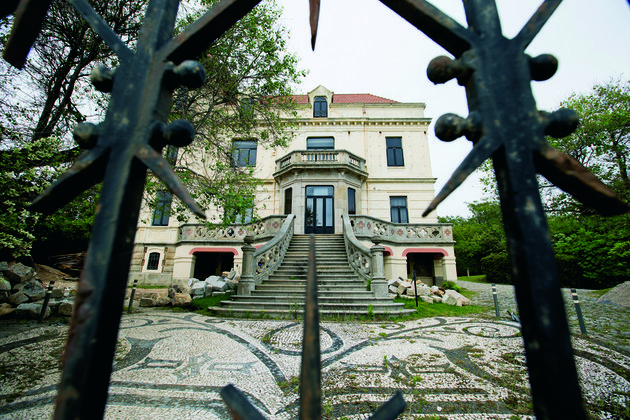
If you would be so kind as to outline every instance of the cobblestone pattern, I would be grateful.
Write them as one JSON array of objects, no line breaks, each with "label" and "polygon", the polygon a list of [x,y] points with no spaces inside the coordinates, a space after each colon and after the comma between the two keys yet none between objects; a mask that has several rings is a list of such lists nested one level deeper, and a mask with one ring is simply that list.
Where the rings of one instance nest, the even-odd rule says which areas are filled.
[{"label": "cobblestone pattern", "polygon": [[[400,418],[467,419],[533,419],[519,324],[502,320],[465,318],[428,318],[414,321],[373,323],[322,323],[321,336],[322,358],[323,418],[364,419],[400,388],[409,407]],[[237,386],[267,418],[280,420],[297,418],[300,357],[301,323],[287,321],[218,319],[196,315],[150,310],[144,313],[123,316],[119,344],[112,377],[106,414],[107,419],[224,419],[230,418],[219,396],[220,389],[230,382]],[[15,419],[49,418],[53,410],[56,383],[59,379],[60,359],[68,326],[54,325],[43,327],[33,324],[31,329],[0,339],[0,417]],[[607,406],[609,411],[624,412],[630,391],[630,357],[585,337],[575,336],[574,343],[584,393],[591,409],[601,413]],[[484,291],[477,296],[484,299]]]}]

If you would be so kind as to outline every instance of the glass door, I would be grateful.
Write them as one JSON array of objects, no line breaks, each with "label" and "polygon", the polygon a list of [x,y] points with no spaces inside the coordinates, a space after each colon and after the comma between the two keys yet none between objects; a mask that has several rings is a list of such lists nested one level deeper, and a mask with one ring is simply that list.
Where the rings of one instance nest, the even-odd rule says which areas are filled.
[{"label": "glass door", "polygon": [[332,186],[306,186],[305,230],[305,234],[313,233],[316,234],[330,234],[334,233],[334,209],[333,198],[334,190]]}]

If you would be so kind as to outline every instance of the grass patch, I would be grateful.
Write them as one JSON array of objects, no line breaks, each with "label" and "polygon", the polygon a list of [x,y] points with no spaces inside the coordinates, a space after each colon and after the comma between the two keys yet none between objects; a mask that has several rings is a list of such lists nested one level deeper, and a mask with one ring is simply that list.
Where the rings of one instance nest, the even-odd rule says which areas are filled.
[{"label": "grass patch", "polygon": [[232,296],[231,293],[226,293],[218,295],[200,298],[192,299],[190,306],[190,310],[198,313],[207,314],[208,307],[215,306],[219,306],[221,301],[232,300]]},{"label": "grass patch", "polygon": [[[449,305],[442,303],[427,303],[419,301],[417,309],[415,306],[415,299],[409,299],[400,297],[396,297],[393,302],[402,303],[405,305],[405,309],[414,309],[415,313],[404,318],[417,319],[415,318],[438,317],[442,316],[449,317],[458,317],[467,316],[471,314],[479,314],[484,313],[488,310],[486,307],[475,305],[463,306],[461,307]],[[474,292],[462,290],[461,294],[469,298],[474,295]]]},{"label": "grass patch", "polygon": [[470,277],[466,276],[462,276],[458,277],[459,282],[460,281],[464,281],[476,283],[482,283],[487,284],[486,279],[486,275],[475,275]]},{"label": "grass patch", "polygon": [[611,288],[609,288],[598,290],[594,290],[587,292],[589,296],[600,297],[612,290],[612,286]]}]

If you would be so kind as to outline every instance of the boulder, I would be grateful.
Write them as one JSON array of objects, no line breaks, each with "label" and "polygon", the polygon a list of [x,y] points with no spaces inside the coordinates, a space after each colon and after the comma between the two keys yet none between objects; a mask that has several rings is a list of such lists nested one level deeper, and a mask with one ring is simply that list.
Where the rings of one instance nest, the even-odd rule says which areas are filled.
[{"label": "boulder", "polygon": [[630,307],[630,280],[618,285],[602,296],[596,301],[599,303],[612,304],[621,306],[626,307]]},{"label": "boulder", "polygon": [[26,282],[34,278],[35,274],[34,269],[25,265],[21,263],[17,263],[4,273],[5,277],[13,284],[22,282]]},{"label": "boulder", "polygon": [[[204,282],[198,282],[194,284],[193,285],[190,294],[193,298],[199,298],[204,297],[206,296],[206,292],[207,284]],[[174,298],[177,293],[174,293],[172,298]]]},{"label": "boulder", "polygon": [[226,276],[228,280],[236,280],[236,275],[237,277],[236,271],[232,269]]},{"label": "boulder", "polygon": [[5,303],[10,301],[10,292],[4,291],[0,291],[0,303]]},{"label": "boulder", "polygon": [[16,309],[17,308],[12,308],[9,304],[9,307],[0,307],[0,319],[3,318],[8,318],[13,314],[15,313]]},{"label": "boulder", "polygon": [[7,273],[10,269],[8,264],[6,261],[2,261],[1,263],[0,261],[0,274],[3,274],[1,275],[6,276],[6,271]]},{"label": "boulder", "polygon": [[189,278],[188,281],[188,287],[192,288],[192,287],[195,283],[200,282],[200,280],[195,278]]},{"label": "boulder", "polygon": [[63,289],[59,288],[53,288],[51,292],[50,298],[52,299],[56,299],[60,298],[64,296]]},{"label": "boulder", "polygon": [[395,294],[397,293],[397,286],[390,285],[389,288],[388,287],[390,293]]},{"label": "boulder", "polygon": [[4,291],[8,292],[11,291],[11,284],[9,281],[2,277],[0,277],[0,291]]},{"label": "boulder", "polygon": [[466,306],[472,303],[470,300],[459,293],[453,290],[446,290],[445,294],[444,294],[442,302],[450,305],[457,306]]},{"label": "boulder", "polygon": [[31,301],[36,301],[44,299],[46,292],[46,290],[41,284],[38,280],[33,279],[29,281],[24,283],[22,290],[22,292],[28,296]]},{"label": "boulder", "polygon": [[140,307],[151,307],[155,306],[156,300],[150,297],[144,297],[140,299],[139,304]]},{"label": "boulder", "polygon": [[425,302],[426,303],[432,304],[434,303],[434,299],[428,296],[420,296],[421,300]]},{"label": "boulder", "polygon": [[[23,303],[18,305],[16,309],[16,315],[19,317],[34,319],[39,319],[43,307],[41,304],[33,303]],[[49,307],[47,307],[44,315],[44,319],[50,316],[51,311]]]},{"label": "boulder", "polygon": [[63,301],[59,304],[58,313],[59,316],[72,316],[73,310],[73,306],[74,306],[73,302],[66,300],[64,301]]},{"label": "boulder", "polygon": [[414,287],[413,282],[412,282],[410,287],[407,290],[407,294],[412,296],[416,296],[416,289],[417,291],[417,295],[419,296],[429,296],[431,292],[430,288],[420,281],[416,281],[416,287]]},{"label": "boulder", "polygon": [[155,301],[155,306],[162,307],[169,305],[171,303],[171,299],[168,296],[164,295],[159,295]]},{"label": "boulder", "polygon": [[17,292],[19,293],[12,294],[10,297],[10,303],[15,306],[17,306],[28,301],[29,299],[27,295],[22,292]]},{"label": "boulder", "polygon": [[435,303],[441,303],[443,301],[442,297],[434,295],[433,294],[432,299],[433,299]]},{"label": "boulder", "polygon": [[172,305],[176,307],[185,307],[189,305],[191,301],[191,297],[190,294],[186,293],[176,293],[172,301]]},{"label": "boulder", "polygon": [[215,291],[224,293],[228,290],[228,286],[226,282],[217,276],[211,276],[205,279],[205,284],[206,296],[211,295],[211,293]]}]

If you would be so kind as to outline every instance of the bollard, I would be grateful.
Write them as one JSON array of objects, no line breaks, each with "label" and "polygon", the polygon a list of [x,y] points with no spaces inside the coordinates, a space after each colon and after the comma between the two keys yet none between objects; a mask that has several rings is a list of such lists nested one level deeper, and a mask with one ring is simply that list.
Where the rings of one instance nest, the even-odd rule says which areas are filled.
[{"label": "bollard", "polygon": [[417,288],[416,277],[416,273],[414,269],[413,274],[413,276],[412,276],[414,284],[415,297],[416,309],[418,306],[418,301]]},{"label": "bollard", "polygon": [[492,284],[492,290],[494,302],[496,317],[499,318],[500,318],[500,312],[498,302],[498,295],[497,291],[496,284]]},{"label": "bollard", "polygon": [[42,309],[39,316],[38,323],[42,323],[45,316],[46,310],[48,306],[52,292],[54,284],[54,281],[50,281],[47,289],[42,307]]},{"label": "bollard", "polygon": [[136,279],[135,278],[130,296],[130,298],[128,308],[128,313],[131,313],[133,304],[133,301],[135,293],[137,286],[138,280]]},{"label": "bollard", "polygon": [[579,324],[580,326],[581,332],[583,335],[587,335],[587,333],[582,313],[580,305],[579,297],[578,297],[576,289],[572,288],[571,292],[577,315]]}]

